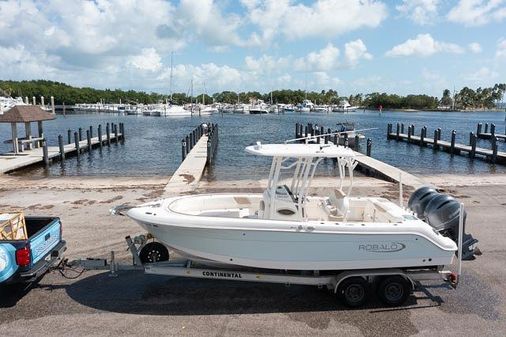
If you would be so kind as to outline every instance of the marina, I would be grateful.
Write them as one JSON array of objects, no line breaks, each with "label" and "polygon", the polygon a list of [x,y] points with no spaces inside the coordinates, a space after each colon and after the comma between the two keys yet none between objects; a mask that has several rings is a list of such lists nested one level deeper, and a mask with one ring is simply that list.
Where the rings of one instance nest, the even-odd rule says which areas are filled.
[{"label": "marina", "polygon": [[370,0],[201,1],[191,0],[68,1],[0,0],[0,281],[0,336],[120,336],[320,337],[503,336],[506,329],[506,282],[504,226],[506,199],[506,85],[506,40],[500,28],[506,20],[506,1]]}]

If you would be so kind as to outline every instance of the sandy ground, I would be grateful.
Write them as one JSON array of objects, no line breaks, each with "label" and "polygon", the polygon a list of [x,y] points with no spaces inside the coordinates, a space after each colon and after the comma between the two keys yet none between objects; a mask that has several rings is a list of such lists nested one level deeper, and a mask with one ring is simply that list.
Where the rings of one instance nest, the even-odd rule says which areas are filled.
[{"label": "sandy ground", "polygon": [[[258,336],[330,335],[349,336],[401,336],[464,335],[503,336],[506,329],[506,227],[503,222],[506,215],[506,175],[496,175],[457,177],[448,175],[424,178],[465,203],[468,214],[467,230],[478,238],[483,255],[476,260],[465,263],[463,281],[456,291],[432,287],[428,293],[416,292],[405,308],[385,309],[375,301],[361,310],[347,310],[326,292],[310,287],[266,285],[220,281],[179,279],[144,275],[139,272],[123,272],[116,278],[108,277],[107,273],[87,272],[76,280],[63,279],[57,272],[46,275],[39,285],[28,291],[0,290],[0,336],[79,336],[84,335],[107,336],[148,334],[152,336],[198,336],[202,335],[233,336],[253,335]],[[0,176],[0,209],[15,207],[25,209],[27,214],[60,216],[64,225],[64,236],[68,244],[67,256],[71,259],[87,257],[107,257],[112,249],[127,261],[123,237],[142,233],[141,228],[125,217],[112,216],[107,212],[111,207],[125,203],[136,204],[151,200],[161,195],[168,178],[60,178],[32,179]],[[397,185],[371,178],[358,177],[353,193],[398,198]],[[202,182],[199,190],[213,192],[236,191],[260,191],[266,181]],[[324,192],[336,181],[321,177],[314,182],[316,193]]]}]

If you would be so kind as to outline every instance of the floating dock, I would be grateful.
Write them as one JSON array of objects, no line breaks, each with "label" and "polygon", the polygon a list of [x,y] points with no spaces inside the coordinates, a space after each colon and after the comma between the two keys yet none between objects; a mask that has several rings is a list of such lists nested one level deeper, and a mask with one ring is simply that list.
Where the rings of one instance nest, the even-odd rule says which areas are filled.
[{"label": "floating dock", "polygon": [[75,141],[68,144],[63,144],[61,136],[59,138],[60,142],[60,146],[44,146],[25,150],[16,154],[12,152],[5,153],[0,155],[0,174],[7,173],[34,165],[40,164],[44,164],[48,165],[51,160],[65,160],[65,156],[75,155],[79,156],[84,151],[88,151],[93,148],[108,145],[114,142],[118,142],[124,139],[123,124],[120,124],[118,131],[118,125],[112,124],[113,133],[109,133],[109,129],[107,126],[107,132],[104,136],[100,132],[97,137],[81,140],[76,136]]},{"label": "floating dock", "polygon": [[168,197],[184,193],[188,193],[196,190],[204,172],[206,166],[212,163],[217,148],[218,138],[218,125],[212,123],[209,127],[201,125],[194,130],[182,140],[182,163],[170,179],[163,192],[163,197]]},{"label": "floating dock", "polygon": [[358,163],[360,170],[361,171],[370,176],[374,176],[389,181],[396,182],[400,182],[404,185],[412,187],[415,189],[427,185],[422,179],[400,169],[376,159],[359,152],[354,151],[355,155],[355,159]]},{"label": "floating dock", "polygon": [[404,125],[397,123],[396,131],[394,133],[392,124],[388,124],[387,139],[391,139],[399,141],[404,141],[421,146],[426,146],[430,145],[434,150],[440,150],[445,151],[453,155],[461,155],[468,154],[470,159],[481,158],[494,163],[506,164],[506,152],[498,151],[497,142],[497,137],[491,137],[491,149],[480,148],[476,146],[478,136],[471,132],[470,135],[469,145],[456,143],[456,130],[452,131],[450,141],[441,140],[441,128],[434,130],[434,137],[432,138],[427,137],[427,127],[422,127],[420,136],[414,136],[414,125],[408,126],[408,134],[404,133]]}]

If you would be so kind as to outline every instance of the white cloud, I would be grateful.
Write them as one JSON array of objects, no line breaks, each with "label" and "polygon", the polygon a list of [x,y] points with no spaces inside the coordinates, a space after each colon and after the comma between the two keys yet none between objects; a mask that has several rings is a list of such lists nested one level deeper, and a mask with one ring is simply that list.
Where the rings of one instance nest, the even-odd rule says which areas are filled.
[{"label": "white cloud", "polygon": [[328,43],[327,46],[318,51],[310,52],[306,57],[297,59],[294,63],[295,69],[302,71],[327,71],[335,69],[339,66],[339,56],[340,52],[338,48],[333,45],[332,43]]},{"label": "white cloud", "polygon": [[503,0],[460,0],[458,4],[449,11],[446,18],[451,22],[463,24],[467,26],[477,26],[486,24],[493,21],[499,22],[506,18],[506,5]]},{"label": "white cloud", "polygon": [[491,70],[487,67],[481,67],[480,69],[475,72],[469,73],[471,74],[464,75],[464,79],[475,82],[485,82],[485,83],[489,82],[489,80],[497,78],[499,75],[498,73],[492,70]]},{"label": "white cloud", "polygon": [[48,55],[42,52],[34,54],[28,50],[22,45],[15,45],[17,46],[7,47],[0,46],[0,58],[2,66],[0,68],[0,79],[22,79],[45,78],[51,78],[53,74],[57,73],[57,69],[55,67],[59,61],[57,57]]},{"label": "white cloud", "polygon": [[469,44],[468,43],[468,47],[471,52],[477,54],[482,52],[482,48],[480,44],[476,42],[474,42]]},{"label": "white cloud", "polygon": [[260,28],[261,34],[251,34],[250,43],[262,44],[271,42],[278,33],[289,39],[297,39],[313,37],[331,37],[364,27],[375,28],[387,17],[387,8],[385,4],[376,0],[320,0],[310,5],[301,3],[295,4],[288,0],[273,0],[255,1],[247,0],[242,2],[248,11],[248,20]]},{"label": "white cloud", "polygon": [[506,58],[506,39],[503,38],[498,41],[496,53],[496,57],[501,58]]},{"label": "white cloud", "polygon": [[367,48],[361,39],[356,39],[358,40],[351,41],[345,44],[345,56],[347,63],[351,66],[355,66],[361,59],[368,60],[372,59],[372,55],[367,52]]},{"label": "white cloud", "polygon": [[241,21],[239,17],[235,15],[223,15],[218,7],[213,0],[181,0],[178,14],[180,22],[184,23],[186,28],[191,28],[200,39],[214,46],[233,45],[240,45],[242,42],[236,31]]},{"label": "white cloud", "polygon": [[128,63],[141,70],[156,71],[162,67],[161,58],[160,56],[154,48],[144,48],[140,54],[135,56],[131,56]]},{"label": "white cloud", "polygon": [[320,89],[326,89],[335,88],[341,82],[339,78],[335,77],[331,77],[327,72],[315,72],[314,74],[313,72],[314,80],[313,86],[314,86]]},{"label": "white cloud", "polygon": [[[243,82],[248,80],[248,75],[235,68],[225,65],[218,65],[213,63],[200,64],[202,65],[180,64],[176,65],[173,69],[174,91],[179,91],[186,92],[190,85],[190,81],[193,80],[196,87],[201,86],[205,83],[208,88],[211,83],[213,86],[213,90],[219,90],[239,88]],[[156,79],[159,81],[167,81],[170,77],[170,68],[165,68]]]},{"label": "white cloud", "polygon": [[263,54],[260,58],[255,58],[251,56],[245,56],[245,65],[247,70],[252,72],[261,73],[269,73],[282,71],[290,65],[291,57],[284,57],[276,58],[272,56]]},{"label": "white cloud", "polygon": [[419,34],[415,39],[409,39],[403,43],[393,47],[392,49],[386,52],[386,56],[394,57],[401,56],[409,56],[413,55],[418,56],[428,56],[432,55],[436,53],[444,52],[453,53],[463,53],[463,48],[455,44],[451,43],[442,42],[434,40],[430,34]]},{"label": "white cloud", "polygon": [[424,25],[432,23],[438,14],[438,7],[440,0],[403,0],[402,4],[396,6],[396,9],[403,15],[407,17],[417,24]]}]

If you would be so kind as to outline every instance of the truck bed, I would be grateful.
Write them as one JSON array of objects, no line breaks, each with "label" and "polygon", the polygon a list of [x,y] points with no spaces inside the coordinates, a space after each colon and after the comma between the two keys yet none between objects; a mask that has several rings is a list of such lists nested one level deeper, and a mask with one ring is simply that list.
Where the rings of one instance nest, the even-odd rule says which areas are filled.
[{"label": "truck bed", "polygon": [[61,237],[61,223],[59,218],[55,217],[42,217],[30,216],[25,217],[28,240],[0,240],[0,284],[5,283],[31,282],[40,278],[49,268],[60,260],[65,249],[65,242]]}]

